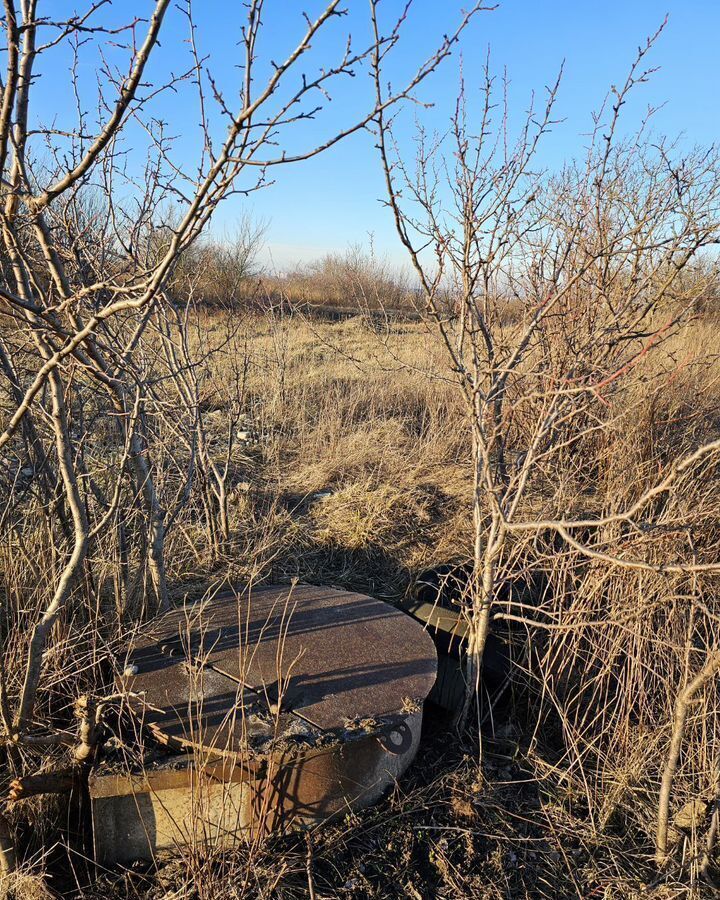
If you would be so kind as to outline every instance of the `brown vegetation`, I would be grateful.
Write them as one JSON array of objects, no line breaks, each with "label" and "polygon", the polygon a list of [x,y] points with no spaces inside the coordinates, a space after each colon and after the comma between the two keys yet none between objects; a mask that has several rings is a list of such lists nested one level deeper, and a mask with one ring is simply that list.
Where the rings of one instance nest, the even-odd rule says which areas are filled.
[{"label": "brown vegetation", "polygon": [[[252,80],[262,3],[248,3],[244,84],[234,113],[202,71],[189,4],[191,69],[156,90],[192,83],[203,115],[203,152],[196,176],[179,172],[158,120],[144,120],[159,163],[125,204],[112,181],[124,177],[119,139],[126,119],[146,113],[137,93],[169,3],[158,0],[142,41],[128,41],[128,75],[107,86],[105,125],[89,139],[84,114],[65,131],[40,130],[50,160],[38,166],[27,116],[35,62],[52,46],[35,40],[48,28],[75,47],[136,31],[140,23],[86,30],[101,3],[66,23],[39,19],[34,0],[5,4],[7,68],[0,109],[1,237],[0,432],[0,730],[7,798],[0,813],[0,876],[9,892],[43,891],[43,870],[61,892],[98,896],[296,897],[665,896],[677,889],[698,896],[715,877],[720,785],[717,623],[719,619],[717,268],[720,168],[714,151],[678,155],[670,143],[618,138],[617,120],[652,40],[597,120],[587,159],[552,178],[535,173],[535,147],[552,123],[555,87],[541,116],[529,115],[514,146],[492,139],[493,79],[487,74],[484,115],[474,138],[460,96],[450,133],[453,167],[444,164],[442,143],[421,140],[418,177],[392,152],[390,110],[446,57],[478,5],[397,93],[385,96],[382,61],[398,40],[405,13],[383,35],[371,2],[375,39],[301,80],[290,100],[275,90],[339,8],[331,1],[262,85]],[[306,836],[225,850],[200,841],[150,872],[107,873],[93,885],[83,835],[82,781],[98,745],[112,730],[113,678],[131,632],[160,609],[241,582],[302,580],[346,586],[397,602],[428,565],[469,562],[473,573],[464,612],[471,627],[466,722],[431,722],[419,765],[380,806]],[[248,225],[227,245],[200,244],[207,221],[243,173],[260,188],[267,167],[307,159],[362,127],[376,129],[392,214],[417,278],[408,284],[372,253],[356,250],[264,285],[251,277],[259,233]],[[316,113],[306,95],[369,62],[377,86],[366,115],[295,157],[274,156],[277,132]],[[499,704],[484,694],[478,675],[488,629],[511,623],[512,676]],[[362,315],[332,324],[288,313],[293,303],[356,307]],[[516,578],[537,587],[530,601],[505,589]],[[212,95],[223,127],[213,130],[203,111]],[[180,217],[166,215],[166,201],[183,197]],[[413,321],[383,313],[413,308]]]},{"label": "brown vegetation", "polygon": [[[485,721],[481,763],[471,742],[449,747],[442,731],[431,736],[412,779],[387,803],[313,836],[313,868],[317,894],[387,897],[394,879],[424,895],[468,896],[494,882],[499,896],[572,896],[574,890],[610,890],[614,896],[638,896],[641,882],[653,879],[652,859],[657,800],[676,696],[713,641],[718,610],[711,579],[637,572],[596,562],[547,538],[520,544],[514,555],[516,570],[542,572],[552,588],[531,615],[538,622],[517,645],[511,709]],[[240,580],[280,580],[292,577],[346,585],[397,601],[425,566],[472,556],[472,486],[464,414],[451,383],[426,374],[440,371],[442,358],[422,326],[410,322],[380,334],[358,318],[334,325],[256,315],[232,319],[233,350],[208,356],[203,368],[202,408],[210,454],[222,464],[228,424],[235,417],[234,372],[242,359],[245,420],[228,469],[228,539],[219,541],[199,492],[182,509],[169,532],[166,561],[172,600],[201,595],[209,588]],[[673,370],[668,387],[628,418],[626,428],[589,445],[573,478],[556,471],[557,488],[569,503],[581,490],[588,508],[601,508],[651,476],[668,444],[706,436],[717,416],[720,363],[707,355],[716,327],[699,320],[688,323],[654,364]],[[118,609],[114,537],[109,534],[88,561],[96,586],[96,614],[76,606],[60,619],[42,682],[43,714],[60,729],[72,723],[71,698],[88,691],[103,694],[108,653],[125,632],[128,610]],[[719,725],[716,686],[708,684],[689,720],[673,782],[671,821],[687,804],[701,799],[708,807],[687,832],[669,829],[689,873],[699,872],[717,784],[711,737]],[[307,887],[305,849],[292,843],[258,848],[250,871],[242,848],[232,855],[199,846],[192,851],[197,896],[218,896],[216,885],[234,871],[252,893],[302,897]],[[22,636],[43,596],[43,580],[28,580],[22,552],[37,560],[44,551],[31,532],[15,533],[2,551],[15,651],[5,655],[10,690],[20,675]],[[202,312],[188,318],[190,347],[226,346],[228,321],[224,314]],[[708,503],[718,476],[711,470],[688,501],[704,519],[703,540],[718,544],[717,519]],[[147,413],[159,447],[176,442],[176,423],[166,418],[160,399]],[[640,538],[660,560],[683,547],[683,537],[665,530]],[[169,859],[157,878],[179,890],[186,875]],[[138,876],[122,890],[154,890],[155,876]],[[642,395],[649,373],[647,361],[635,371],[633,389]],[[680,855],[656,887],[681,876]],[[25,799],[11,809],[14,820],[31,815]],[[526,618],[527,609],[497,611]],[[42,847],[42,830],[27,849]],[[279,868],[270,861],[279,852],[284,860]],[[46,751],[34,751],[38,767]]]},{"label": "brown vegetation", "polygon": [[359,311],[387,311],[408,314],[416,313],[417,292],[411,289],[411,280],[399,272],[397,268],[375,253],[356,246],[350,248],[343,254],[328,254],[315,262],[298,267],[280,276],[263,276],[262,283],[265,291],[277,299],[282,298],[296,308],[327,314],[332,309],[355,314]]}]

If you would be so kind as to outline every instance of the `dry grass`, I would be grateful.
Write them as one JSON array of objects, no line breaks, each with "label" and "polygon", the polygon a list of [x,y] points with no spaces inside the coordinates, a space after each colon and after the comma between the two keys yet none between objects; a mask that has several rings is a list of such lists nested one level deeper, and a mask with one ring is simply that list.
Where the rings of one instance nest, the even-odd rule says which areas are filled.
[{"label": "dry grass", "polygon": [[[306,897],[310,876],[316,897],[656,897],[701,895],[697,880],[704,828],[682,837],[683,853],[662,876],[650,865],[657,792],[675,695],[713,643],[719,614],[716,579],[672,577],[607,568],[541,539],[513,549],[519,571],[541,571],[551,588],[535,616],[541,624],[518,642],[518,665],[510,703],[484,725],[482,755],[475,736],[449,742],[446,722],[432,725],[418,763],[392,796],[375,808],[312,834],[310,849],[299,839],[228,853],[197,846],[187,857],[167,859],[158,871],[104,876],[99,886],[83,888],[86,897]],[[231,539],[220,555],[209,539],[198,504],[190,503],[169,534],[166,563],[175,598],[200,595],[211,585],[246,579],[279,580],[293,577],[357,588],[394,601],[410,588],[415,573],[430,565],[469,557],[472,538],[467,429],[453,387],[442,378],[436,347],[420,324],[404,324],[379,333],[358,318],[331,325],[270,316],[241,322],[248,374],[245,395],[250,440],[238,445],[231,462]],[[717,432],[720,367],[707,353],[717,326],[700,322],[687,327],[653,364],[670,373],[662,390],[647,394],[647,370],[640,372],[626,396],[626,428],[585,444],[557,475],[553,505],[578,504],[599,510],[625,498],[656,471],[668,449]],[[108,655],[128,627],[112,604],[113,555],[100,543],[90,559],[96,605],[91,615],[79,601],[67,608],[46,656],[41,715],[59,726],[69,722],[72,698],[109,678]],[[29,566],[49,552],[26,528],[21,544],[12,533],[0,550],[7,601],[5,662],[11,694],[17,691],[24,635],[53,577],[55,566]],[[693,710],[672,807],[700,798],[712,801],[717,792],[719,709],[714,685]],[[681,498],[699,541],[707,548],[720,547],[714,471],[710,471]],[[228,355],[210,356],[204,383],[208,430],[221,456]],[[37,803],[34,814],[45,814],[44,831],[20,826],[26,858],[35,865],[68,822]],[[638,547],[655,558],[692,552],[682,534],[638,535]],[[203,314],[194,337],[206,349],[223,332],[218,314]],[[74,879],[49,855],[45,861],[60,890],[69,891]],[[25,761],[30,769],[49,764],[46,755],[33,750]],[[16,822],[28,821],[34,810],[27,801],[14,810]],[[536,496],[529,503],[545,505],[549,498]]]}]

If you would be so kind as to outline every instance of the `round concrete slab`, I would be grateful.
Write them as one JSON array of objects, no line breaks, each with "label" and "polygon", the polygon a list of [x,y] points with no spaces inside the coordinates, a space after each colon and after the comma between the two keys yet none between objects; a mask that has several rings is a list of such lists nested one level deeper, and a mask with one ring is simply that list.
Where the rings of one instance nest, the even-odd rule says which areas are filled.
[{"label": "round concrete slab", "polygon": [[253,745],[253,729],[260,736],[267,733],[261,722],[280,718],[280,731],[275,730],[275,738],[312,732],[341,734],[353,722],[388,724],[388,719],[400,719],[423,702],[433,685],[437,671],[434,644],[421,626],[396,608],[367,596],[328,588],[300,585],[293,587],[265,587],[248,592],[223,594],[210,602],[173,611],[156,621],[144,636],[128,652],[125,675],[117,686],[143,698],[145,722],[160,736],[190,746],[210,748],[221,753],[234,753]]},{"label": "round concrete slab", "polygon": [[176,610],[155,621],[128,650],[124,673],[117,681],[117,689],[125,693],[136,716],[163,743],[179,752],[131,769],[100,763],[89,779],[97,859],[105,864],[152,857],[156,850],[201,838],[231,842],[242,835],[265,833],[321,822],[376,800],[405,770],[418,751],[423,703],[437,676],[434,644],[419,622],[380,600],[335,589],[299,585],[226,593],[209,602]]}]

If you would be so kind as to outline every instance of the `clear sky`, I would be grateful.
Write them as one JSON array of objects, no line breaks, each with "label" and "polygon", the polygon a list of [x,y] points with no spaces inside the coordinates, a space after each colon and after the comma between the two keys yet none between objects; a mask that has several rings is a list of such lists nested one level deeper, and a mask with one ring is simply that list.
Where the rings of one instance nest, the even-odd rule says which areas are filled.
[{"label": "clear sky", "polygon": [[[622,82],[639,44],[669,15],[669,21],[648,62],[661,69],[638,91],[628,117],[637,119],[648,105],[666,104],[654,117],[654,130],[669,135],[683,134],[689,143],[706,144],[720,139],[720,0],[501,0],[496,11],[480,13],[463,37],[462,49],[465,80],[470,93],[480,84],[479,73],[489,46],[494,69],[508,68],[511,110],[521,117],[533,88],[540,93],[566,61],[557,110],[563,120],[544,147],[542,162],[551,168],[582,151],[592,109],[598,107],[611,83]],[[235,197],[221,208],[212,228],[217,232],[229,231],[245,209],[267,223],[267,256],[280,268],[367,240],[372,232],[376,248],[398,262],[404,261],[387,210],[381,205],[382,181],[371,134],[358,133],[322,156],[298,165],[274,168],[275,184],[249,198]],[[245,6],[239,0],[203,0],[194,4],[200,51],[230,97],[239,77],[237,44]],[[442,32],[450,30],[469,0],[416,0],[389,73],[397,83],[432,49]],[[360,76],[339,86],[321,116],[286,137],[291,150],[348,123],[371,102],[370,78]],[[397,124],[404,148],[409,151],[415,116],[420,115],[433,129],[446,127],[458,87],[459,51],[422,87],[421,98],[434,103],[432,110],[407,109]],[[302,10],[314,14],[324,5],[316,0],[266,0],[266,27],[258,50],[260,57],[278,59],[304,29]],[[160,98],[155,110],[178,136],[178,160],[189,165],[197,147],[199,118],[190,98],[182,92]],[[367,38],[367,0],[347,0],[348,16],[336,21],[314,49],[315,59],[335,59],[349,29],[357,33],[357,47]],[[170,68],[178,70],[187,63],[186,25],[181,14],[173,8],[150,78],[158,77]],[[68,59],[58,55],[43,72],[44,93],[36,115],[46,121],[72,101],[67,83]],[[126,15],[130,7],[142,14],[151,7],[148,0],[121,0],[111,15]],[[387,20],[404,5],[404,0],[384,0],[380,7]],[[89,61],[84,74],[89,91],[98,83],[94,64]]]}]

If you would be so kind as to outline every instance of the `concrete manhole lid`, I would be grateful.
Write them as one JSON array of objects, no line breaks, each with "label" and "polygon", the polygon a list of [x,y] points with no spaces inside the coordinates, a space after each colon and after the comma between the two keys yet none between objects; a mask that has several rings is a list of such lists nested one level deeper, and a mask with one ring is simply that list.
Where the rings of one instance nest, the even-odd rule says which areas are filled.
[{"label": "concrete manhole lid", "polygon": [[363,722],[365,730],[381,730],[401,741],[406,715],[426,698],[436,678],[436,656],[432,641],[420,624],[396,608],[364,595],[331,588],[298,585],[258,588],[248,592],[225,593],[210,602],[175,610],[156,621],[128,652],[125,675],[118,679],[118,687],[133,693],[135,709],[160,740],[172,744],[205,749],[224,755],[277,743],[279,739],[346,732],[353,722]]}]

